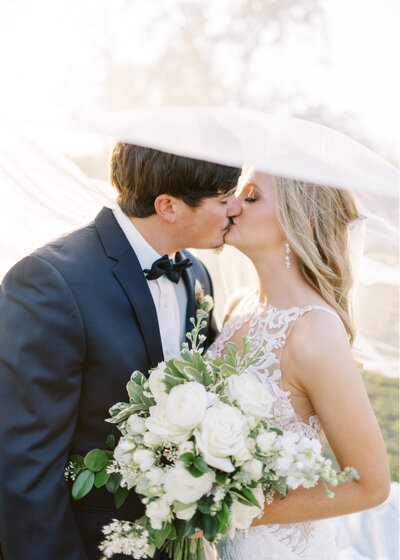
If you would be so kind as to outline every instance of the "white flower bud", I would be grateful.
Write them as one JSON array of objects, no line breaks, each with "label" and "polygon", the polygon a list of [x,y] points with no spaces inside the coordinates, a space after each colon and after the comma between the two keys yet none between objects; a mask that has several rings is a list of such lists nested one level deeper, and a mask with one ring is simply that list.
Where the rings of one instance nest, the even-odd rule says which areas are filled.
[{"label": "white flower bud", "polygon": [[161,446],[162,442],[162,440],[160,436],[149,431],[148,431],[143,434],[143,440],[145,444],[149,447],[157,447]]},{"label": "white flower bud", "polygon": [[185,441],[181,443],[180,443],[178,448],[179,452],[179,455],[182,455],[186,453],[194,453],[194,442],[190,441]]},{"label": "white flower bud", "polygon": [[136,414],[132,414],[128,419],[126,424],[126,428],[128,435],[135,435],[140,434],[146,431],[146,428],[145,423],[143,418]]},{"label": "white flower bud", "polygon": [[272,446],[275,441],[277,436],[276,432],[263,432],[257,436],[256,441],[257,445],[261,451],[265,453],[266,452],[270,450]]},{"label": "white flower bud", "polygon": [[243,470],[249,473],[252,479],[256,481],[260,479],[262,475],[263,464],[260,460],[256,459],[252,459],[252,460],[246,462],[243,466]]},{"label": "white flower bud", "polygon": [[140,470],[145,471],[149,470],[153,466],[155,459],[154,453],[150,450],[146,449],[137,449],[132,456],[134,462],[138,464]]}]

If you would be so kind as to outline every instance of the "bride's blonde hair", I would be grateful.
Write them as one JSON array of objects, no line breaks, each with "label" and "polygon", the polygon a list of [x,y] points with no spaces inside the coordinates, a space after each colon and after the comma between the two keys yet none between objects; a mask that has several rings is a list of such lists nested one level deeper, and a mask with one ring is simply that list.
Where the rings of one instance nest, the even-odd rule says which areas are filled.
[{"label": "bride's blonde hair", "polygon": [[302,274],[306,280],[340,316],[348,334],[350,343],[354,341],[355,330],[351,315],[349,293],[353,283],[353,279],[348,242],[348,225],[359,217],[354,198],[348,190],[316,185],[282,177],[273,177],[278,220],[286,236],[291,249],[297,256]]}]

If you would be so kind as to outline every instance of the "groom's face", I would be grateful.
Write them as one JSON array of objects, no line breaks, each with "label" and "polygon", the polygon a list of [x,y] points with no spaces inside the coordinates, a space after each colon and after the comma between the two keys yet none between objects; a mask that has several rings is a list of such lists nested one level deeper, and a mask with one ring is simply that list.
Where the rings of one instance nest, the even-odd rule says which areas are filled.
[{"label": "groom's face", "polygon": [[204,199],[200,205],[194,208],[186,204],[181,200],[182,204],[179,221],[179,227],[181,231],[181,239],[184,244],[183,247],[202,248],[216,248],[224,245],[224,236],[229,230],[235,217],[241,214],[241,206],[235,196],[236,187],[228,192],[215,197],[208,197]]}]

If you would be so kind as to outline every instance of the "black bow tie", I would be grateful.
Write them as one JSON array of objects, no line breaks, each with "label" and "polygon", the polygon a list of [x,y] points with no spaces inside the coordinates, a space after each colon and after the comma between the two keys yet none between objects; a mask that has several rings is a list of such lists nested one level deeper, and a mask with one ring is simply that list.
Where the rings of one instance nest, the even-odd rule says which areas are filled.
[{"label": "black bow tie", "polygon": [[147,280],[153,280],[157,279],[163,275],[166,275],[168,279],[175,283],[178,283],[184,270],[190,267],[193,263],[187,258],[175,264],[171,259],[169,259],[168,255],[164,255],[153,263],[151,269],[144,269],[143,271]]}]

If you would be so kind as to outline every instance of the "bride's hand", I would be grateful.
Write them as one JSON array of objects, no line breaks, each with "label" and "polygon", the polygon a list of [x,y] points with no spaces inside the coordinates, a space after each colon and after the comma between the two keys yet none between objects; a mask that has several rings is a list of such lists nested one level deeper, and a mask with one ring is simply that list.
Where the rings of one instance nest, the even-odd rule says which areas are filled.
[{"label": "bride's hand", "polygon": [[202,538],[203,536],[203,531],[201,530],[197,530],[194,534],[189,537],[192,538]]}]

